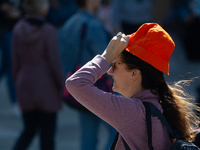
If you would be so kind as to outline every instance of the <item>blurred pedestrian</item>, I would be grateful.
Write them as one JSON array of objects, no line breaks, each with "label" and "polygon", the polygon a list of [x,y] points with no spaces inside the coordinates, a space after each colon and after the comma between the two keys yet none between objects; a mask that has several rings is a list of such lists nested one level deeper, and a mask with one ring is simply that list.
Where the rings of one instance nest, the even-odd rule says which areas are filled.
[{"label": "blurred pedestrian", "polygon": [[76,12],[77,8],[76,4],[74,0],[50,0],[50,6],[49,11],[46,18],[48,21],[49,22],[51,23],[58,28],[63,25],[63,23],[67,20]]},{"label": "blurred pedestrian", "polygon": [[97,13],[97,17],[104,26],[107,31],[113,36],[114,34],[112,24],[112,18],[111,20],[112,14],[112,5],[111,5],[112,3],[111,2],[113,1],[109,0],[102,0],[102,2],[101,6],[98,10]]},{"label": "blurred pedestrian", "polygon": [[12,29],[13,27],[20,17],[20,11],[13,5],[15,4],[8,1],[10,0],[1,0],[0,3],[0,50],[1,54],[0,65],[1,63],[0,70],[0,78],[1,80],[4,76],[6,77],[6,81],[8,88],[8,94],[9,92],[11,106],[13,113],[19,115],[19,110],[17,102],[15,89],[11,71],[11,47]]},{"label": "blurred pedestrian", "polygon": [[200,46],[199,40],[200,32],[200,0],[191,0],[188,5],[188,6],[190,10],[189,12],[190,12],[186,17],[184,21],[183,27],[184,27],[183,33],[181,37],[183,41],[183,43],[185,47],[186,52],[188,60],[191,61],[199,61],[200,63],[200,50],[199,52]]},{"label": "blurred pedestrian", "polygon": [[184,29],[182,27],[187,17],[190,12],[189,6],[189,2],[192,0],[170,0],[170,8],[169,10],[164,17],[162,21],[163,23],[163,27],[168,30],[173,30],[182,35],[183,33],[184,35]]},{"label": "blurred pedestrian", "polygon": [[55,144],[54,140],[56,131],[57,115],[58,112],[61,108],[61,94],[63,90],[63,78],[60,64],[57,34],[55,28],[51,25],[47,23],[44,19],[48,11],[49,4],[47,0],[24,0],[23,6],[26,12],[24,16],[15,26],[13,30],[13,50],[12,57],[13,73],[17,96],[22,113],[23,123],[23,130],[14,146],[14,150],[26,150],[30,144],[38,130],[39,131],[40,137],[40,150],[55,150]]},{"label": "blurred pedestrian", "polygon": [[121,31],[126,34],[130,34],[134,32],[139,28],[141,24],[148,22],[152,22],[153,20],[153,8],[154,10],[153,0],[113,0],[112,3],[112,21],[113,29],[114,33]]},{"label": "blurred pedestrian", "polygon": [[[74,66],[76,66],[78,61],[79,61],[81,66],[97,54],[102,52],[105,47],[110,39],[106,31],[103,26],[94,16],[99,7],[101,3],[101,0],[76,0],[77,5],[79,6],[79,10],[68,20],[66,22],[63,26],[60,31],[60,44],[63,68],[65,76],[70,72],[74,71]],[[109,137],[108,142],[105,149],[109,149],[109,148],[112,143],[114,136],[116,132],[111,126],[106,123],[89,111],[85,112],[85,111],[78,110],[80,120],[81,134],[81,150],[96,150],[98,143],[98,135],[99,127],[100,123],[104,122],[108,130]],[[81,42],[81,35],[83,35],[83,38]],[[80,60],[76,60],[79,59],[80,57]],[[80,49],[81,46],[81,51]]]},{"label": "blurred pedestrian", "polygon": [[[181,38],[182,38],[184,46],[185,46],[186,53],[187,55],[187,59],[191,62],[195,63],[199,63],[200,61],[200,45],[199,41],[200,33],[200,0],[192,0],[188,2],[190,3],[189,4],[190,12],[184,21],[184,31]],[[200,83],[196,89],[198,95],[197,100],[198,105],[200,106]],[[200,67],[198,70],[198,75],[200,72]]]}]

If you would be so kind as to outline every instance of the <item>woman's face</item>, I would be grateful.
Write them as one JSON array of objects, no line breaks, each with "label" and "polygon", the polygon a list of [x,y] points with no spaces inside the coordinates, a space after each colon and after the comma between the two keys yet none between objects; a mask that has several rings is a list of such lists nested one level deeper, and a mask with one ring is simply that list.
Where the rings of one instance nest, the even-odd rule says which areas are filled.
[{"label": "woman's face", "polygon": [[130,88],[131,82],[132,71],[128,71],[126,68],[126,64],[122,62],[121,55],[119,57],[112,62],[112,68],[111,66],[107,73],[112,76],[114,81],[113,84],[113,91],[116,92],[117,92],[123,95],[127,95],[125,94],[127,93],[129,86]]}]

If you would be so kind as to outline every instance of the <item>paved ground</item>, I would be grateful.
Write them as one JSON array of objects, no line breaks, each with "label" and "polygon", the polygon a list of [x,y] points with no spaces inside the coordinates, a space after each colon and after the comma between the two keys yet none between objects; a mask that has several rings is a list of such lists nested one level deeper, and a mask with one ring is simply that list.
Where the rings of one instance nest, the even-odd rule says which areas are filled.
[{"label": "paved ground", "polygon": [[[14,143],[20,132],[22,128],[22,123],[20,117],[14,115],[12,111],[11,110],[11,106],[10,106],[7,92],[6,87],[5,89],[6,84],[5,80],[4,80],[0,82],[0,150],[11,150]],[[65,105],[64,104],[63,108],[59,114],[58,119],[58,124],[56,140],[56,146],[57,150],[78,150],[79,148],[79,137],[80,133],[79,126],[79,121],[77,116],[77,112],[73,110]],[[105,141],[106,138],[102,138],[102,136],[107,136],[105,131],[104,130],[104,126],[101,126],[100,130],[101,130],[99,137],[101,139],[100,143],[98,147],[99,150],[102,150],[104,145]],[[38,137],[36,137],[30,147],[29,150],[38,150]]]},{"label": "paved ground", "polygon": [[[11,111],[11,107],[9,103],[9,98],[6,86],[5,77],[0,82],[0,150],[11,150],[14,143],[22,128],[22,123],[20,118],[14,115]],[[66,106],[64,106],[62,110],[59,114],[58,120],[58,124],[56,140],[56,146],[57,150],[79,150],[79,137],[80,133],[79,126],[79,121],[77,116],[77,112],[71,109]],[[170,82],[172,82],[181,79],[188,79],[195,76],[200,75],[200,63],[190,62],[187,61],[183,46],[182,45],[179,38],[175,34],[171,34],[176,44],[176,48],[171,58],[170,72],[170,76],[165,78]],[[106,139],[107,135],[103,126],[102,125],[99,137],[101,140],[97,149],[102,150]],[[198,79],[190,85],[189,89],[188,87],[189,93],[197,97],[196,88],[200,84],[200,80]],[[28,150],[38,150],[38,138],[36,137]]]}]

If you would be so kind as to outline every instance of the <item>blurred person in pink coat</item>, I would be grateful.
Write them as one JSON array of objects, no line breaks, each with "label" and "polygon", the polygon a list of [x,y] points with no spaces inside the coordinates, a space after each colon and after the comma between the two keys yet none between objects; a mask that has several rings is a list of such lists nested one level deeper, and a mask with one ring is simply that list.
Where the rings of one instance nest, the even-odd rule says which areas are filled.
[{"label": "blurred person in pink coat", "polygon": [[15,25],[13,32],[13,51],[12,56],[13,74],[17,95],[17,96],[22,113],[24,129],[17,141],[14,147],[14,150],[23,150],[27,149],[31,142],[37,130],[39,130],[40,138],[40,150],[53,150],[55,146],[54,142],[54,138],[56,126],[56,119],[57,113],[61,108],[61,95],[63,88],[63,80],[59,56],[58,49],[58,41],[56,31],[53,26],[45,22],[44,18],[47,13],[49,5],[48,4],[48,0],[24,0],[23,6],[26,12],[25,16]]}]

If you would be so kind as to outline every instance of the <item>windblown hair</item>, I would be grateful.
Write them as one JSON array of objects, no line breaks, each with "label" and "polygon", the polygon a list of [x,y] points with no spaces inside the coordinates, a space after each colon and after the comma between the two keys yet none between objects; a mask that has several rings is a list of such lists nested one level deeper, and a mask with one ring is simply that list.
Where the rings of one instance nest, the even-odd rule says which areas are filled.
[{"label": "windblown hair", "polygon": [[195,106],[194,101],[195,99],[188,94],[184,89],[183,86],[188,84],[192,80],[182,80],[178,82],[173,85],[168,85],[164,77],[163,73],[144,61],[133,55],[125,50],[122,53],[122,61],[127,65],[127,69],[129,70],[137,68],[141,71],[142,79],[142,86],[146,89],[150,89],[152,93],[156,95],[158,94],[160,98],[159,101],[162,106],[163,110],[163,114],[171,127],[180,137],[180,139],[183,139],[189,141],[193,141],[194,137],[193,129],[197,128],[199,125],[198,117],[196,113],[199,112],[200,108],[196,105]]},{"label": "windblown hair", "polygon": [[28,13],[36,14],[40,14],[44,11],[48,11],[49,5],[49,4],[48,0],[24,0],[23,5],[24,10]]}]

